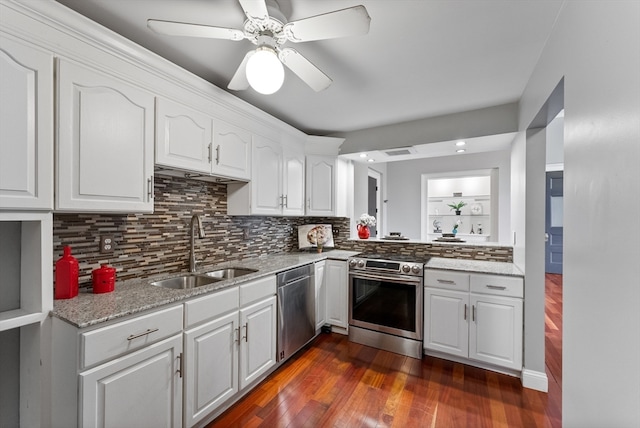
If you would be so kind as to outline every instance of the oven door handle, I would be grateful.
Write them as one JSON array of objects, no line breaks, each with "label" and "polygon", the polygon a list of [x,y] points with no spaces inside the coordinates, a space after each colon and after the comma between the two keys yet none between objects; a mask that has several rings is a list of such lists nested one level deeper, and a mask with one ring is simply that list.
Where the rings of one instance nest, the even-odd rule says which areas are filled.
[{"label": "oven door handle", "polygon": [[348,275],[352,278],[366,279],[379,280],[385,280],[395,282],[410,282],[419,284],[422,280],[422,277],[400,276],[393,276],[375,273],[375,274],[364,273],[362,272],[355,273],[351,273]]}]

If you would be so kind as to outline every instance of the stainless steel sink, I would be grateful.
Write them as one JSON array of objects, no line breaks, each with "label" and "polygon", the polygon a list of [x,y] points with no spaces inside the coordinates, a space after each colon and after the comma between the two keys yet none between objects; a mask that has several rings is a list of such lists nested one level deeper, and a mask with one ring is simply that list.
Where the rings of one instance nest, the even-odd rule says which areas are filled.
[{"label": "stainless steel sink", "polygon": [[165,288],[178,289],[187,289],[199,287],[219,281],[221,280],[215,277],[202,275],[189,274],[163,280],[152,282],[151,285]]},{"label": "stainless steel sink", "polygon": [[245,268],[226,268],[224,269],[219,269],[212,271],[204,273],[207,277],[212,278],[216,278],[217,280],[221,280],[226,279],[235,278],[252,273],[257,271],[257,270]]}]

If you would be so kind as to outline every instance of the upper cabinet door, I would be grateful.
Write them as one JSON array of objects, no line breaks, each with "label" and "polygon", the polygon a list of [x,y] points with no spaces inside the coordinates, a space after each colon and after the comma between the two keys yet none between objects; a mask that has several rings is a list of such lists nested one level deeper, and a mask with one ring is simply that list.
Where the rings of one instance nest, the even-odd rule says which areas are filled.
[{"label": "upper cabinet door", "polygon": [[221,120],[216,119],[214,123],[214,145],[213,150],[212,173],[215,175],[220,175],[228,177],[249,180],[251,177],[250,161],[251,139],[251,133],[248,131],[235,126]]},{"label": "upper cabinet door", "polygon": [[328,156],[307,156],[307,178],[306,185],[307,207],[306,214],[312,216],[331,216],[335,215],[335,186],[336,158]]},{"label": "upper cabinet door", "polygon": [[88,212],[153,212],[153,204],[154,96],[116,78],[60,59],[58,74],[59,124],[57,154],[57,186],[56,209],[65,211]]},{"label": "upper cabinet door", "polygon": [[265,138],[258,136],[254,136],[253,147],[252,183],[251,181],[252,189],[251,196],[252,204],[251,214],[281,215],[283,202],[282,187],[282,149],[280,145]]},{"label": "upper cabinet door", "polygon": [[165,166],[207,173],[211,172],[212,127],[213,119],[205,114],[189,108],[183,105],[164,99],[158,98],[156,105],[156,164]]},{"label": "upper cabinet door", "polygon": [[285,149],[283,159],[283,193],[284,197],[283,212],[284,215],[304,215],[305,211],[305,157],[303,151],[296,151],[289,149]]},{"label": "upper cabinet door", "polygon": [[2,36],[0,40],[0,203],[0,209],[53,209],[53,60],[52,55]]}]

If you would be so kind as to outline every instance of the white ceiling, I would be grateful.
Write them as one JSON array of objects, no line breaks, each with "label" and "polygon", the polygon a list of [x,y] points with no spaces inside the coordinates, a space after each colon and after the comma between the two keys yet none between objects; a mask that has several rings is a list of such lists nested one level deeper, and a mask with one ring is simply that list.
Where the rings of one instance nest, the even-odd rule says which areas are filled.
[{"label": "white ceiling", "polygon": [[[514,102],[519,99],[549,35],[563,0],[322,0],[278,0],[281,10],[290,21],[360,4],[366,7],[371,18],[369,35],[296,44],[295,48],[333,79],[333,85],[317,94],[287,69],[284,86],[274,95],[260,95],[252,90],[229,92],[308,134],[323,135],[346,132]],[[245,18],[237,0],[56,0],[61,3],[168,59],[219,87],[225,89],[246,52],[254,47],[248,40],[240,42],[159,35],[146,28],[147,18],[187,22],[241,29]]]}]

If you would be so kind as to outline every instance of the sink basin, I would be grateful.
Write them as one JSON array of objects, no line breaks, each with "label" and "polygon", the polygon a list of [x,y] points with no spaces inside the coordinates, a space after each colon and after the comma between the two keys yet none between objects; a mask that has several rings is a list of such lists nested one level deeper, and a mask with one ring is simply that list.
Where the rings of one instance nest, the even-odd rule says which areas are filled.
[{"label": "sink basin", "polygon": [[253,269],[243,268],[228,268],[224,269],[218,269],[213,271],[207,272],[203,274],[210,278],[214,278],[218,280],[228,279],[235,278],[255,272],[257,271]]},{"label": "sink basin", "polygon": [[220,280],[219,278],[209,276],[190,274],[181,276],[158,281],[152,282],[151,285],[165,288],[180,289],[189,289],[211,284]]}]

